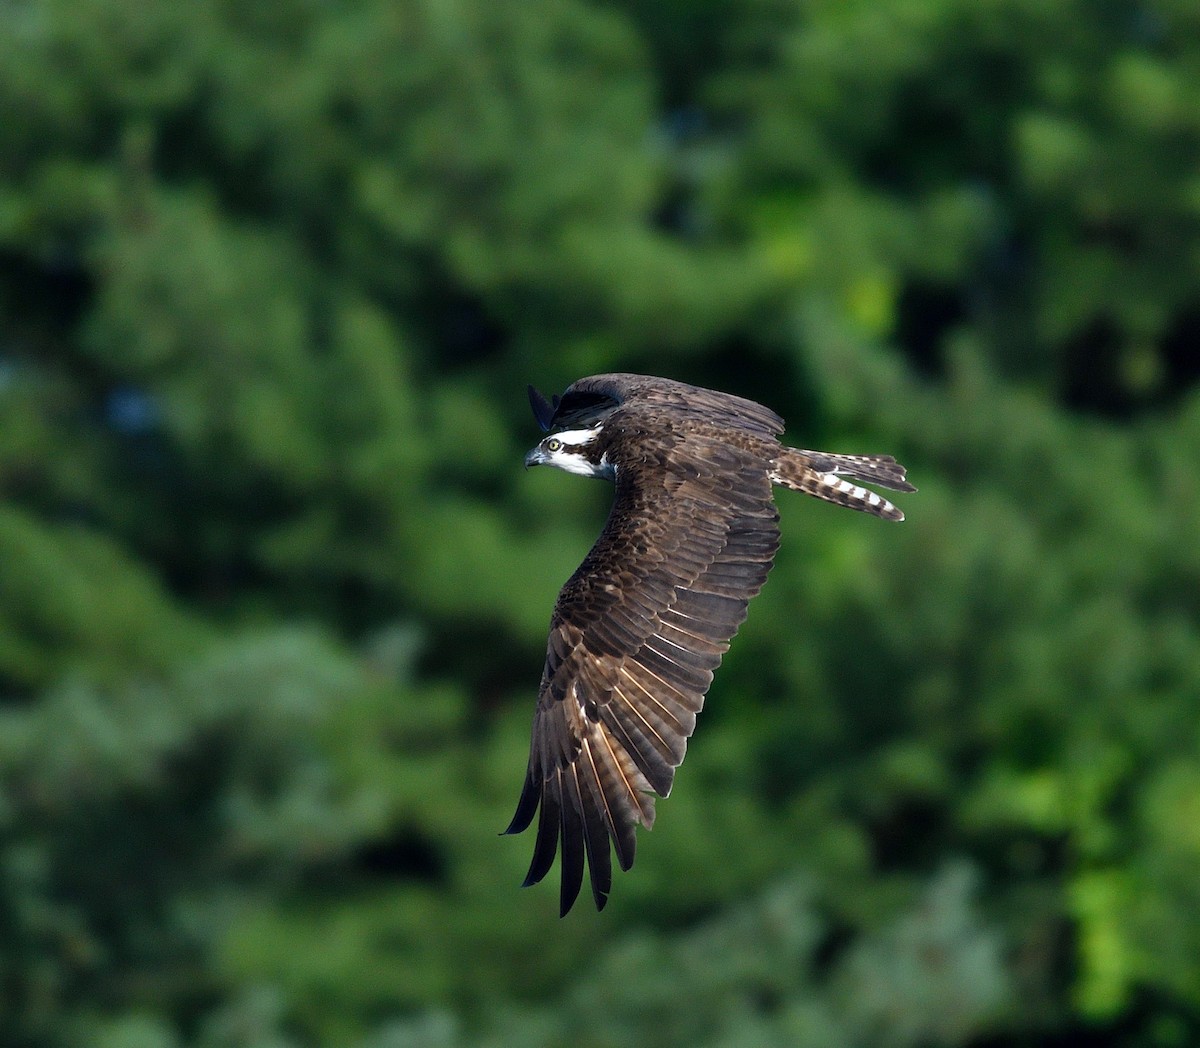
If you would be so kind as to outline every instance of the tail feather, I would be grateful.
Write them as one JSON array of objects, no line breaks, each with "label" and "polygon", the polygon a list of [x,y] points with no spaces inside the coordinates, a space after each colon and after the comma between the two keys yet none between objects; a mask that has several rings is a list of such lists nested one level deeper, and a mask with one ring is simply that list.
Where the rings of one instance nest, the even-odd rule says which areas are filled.
[{"label": "tail feather", "polygon": [[897,490],[910,492],[917,490],[905,480],[905,469],[890,456],[863,456],[839,455],[785,448],[773,463],[771,478],[774,483],[808,494],[828,502],[875,515],[884,519],[900,521],[904,519],[904,513],[884,496],[842,478],[851,477]]},{"label": "tail feather", "polygon": [[874,455],[868,456],[833,454],[798,449],[798,454],[807,457],[813,469],[820,472],[847,476],[902,492],[916,492],[916,488],[906,481],[906,469],[890,455]]}]

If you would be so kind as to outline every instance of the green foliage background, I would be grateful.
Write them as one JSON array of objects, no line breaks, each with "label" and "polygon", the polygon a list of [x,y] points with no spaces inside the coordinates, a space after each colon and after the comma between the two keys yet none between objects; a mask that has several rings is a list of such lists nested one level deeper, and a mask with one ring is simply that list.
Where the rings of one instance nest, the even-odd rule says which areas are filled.
[{"label": "green foliage background", "polygon": [[[14,0],[0,22],[0,1043],[141,1048],[597,1046],[1180,1046],[1200,1043],[1200,13],[1194,0],[395,0],[157,3],[137,0]],[[602,916],[581,907],[559,922],[553,883],[520,891],[531,841],[500,838],[520,786],[549,608],[603,520],[607,488],[518,464],[537,436],[522,391],[612,369],[654,372],[753,396],[783,413],[799,446],[896,453],[920,488],[899,528],[785,495],[778,566],[719,674],[676,790]]]}]

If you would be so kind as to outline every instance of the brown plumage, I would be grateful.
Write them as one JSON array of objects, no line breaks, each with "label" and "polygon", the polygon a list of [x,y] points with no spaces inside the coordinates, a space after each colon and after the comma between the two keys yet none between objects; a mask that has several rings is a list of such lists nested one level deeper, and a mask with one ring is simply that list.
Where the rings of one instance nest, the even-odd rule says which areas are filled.
[{"label": "brown plumage", "polygon": [[636,825],[654,825],[654,794],[667,797],[714,673],[771,567],[780,539],[772,483],[890,520],[904,519],[893,503],[845,477],[911,492],[904,469],[889,456],[838,455],[787,448],[778,441],[784,421],[760,404],[723,393],[647,376],[613,374],[581,379],[550,404],[530,387],[532,409],[543,428],[553,431],[526,458],[526,465],[546,464],[615,481],[616,497],[600,538],[559,594],[550,625],[547,656],[534,719],[530,760],[520,800],[506,834],[524,831],[540,808],[533,858],[524,884],[537,883],[550,869],[561,841],[562,865],[560,913],[566,915],[581,889],[585,855],[596,908],[603,908],[611,887],[611,849],[624,871],[634,863]]}]

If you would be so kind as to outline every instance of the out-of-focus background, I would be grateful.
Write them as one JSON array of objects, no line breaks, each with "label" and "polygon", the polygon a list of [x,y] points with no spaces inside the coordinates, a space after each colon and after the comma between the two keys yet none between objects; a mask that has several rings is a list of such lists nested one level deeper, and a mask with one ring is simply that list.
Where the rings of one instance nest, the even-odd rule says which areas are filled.
[{"label": "out-of-focus background", "polygon": [[[557,1047],[1192,1046],[1200,1041],[1200,12],[1195,0],[395,0],[151,3],[141,0],[9,0],[0,13],[0,1039],[19,1048]],[[551,470],[522,472],[521,455],[539,439],[524,392],[619,368],[665,375],[761,399],[787,417],[794,445],[897,455],[919,488],[900,527],[783,493],[778,565],[718,676],[686,762],[606,910],[557,917],[557,878],[521,891],[532,839],[498,837],[517,801],[552,600],[599,531],[611,489]]]}]

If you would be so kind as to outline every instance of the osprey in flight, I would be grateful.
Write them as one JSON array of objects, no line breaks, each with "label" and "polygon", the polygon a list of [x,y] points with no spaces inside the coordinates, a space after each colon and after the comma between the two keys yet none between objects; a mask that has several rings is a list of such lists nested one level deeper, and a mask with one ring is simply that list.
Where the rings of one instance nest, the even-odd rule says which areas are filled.
[{"label": "osprey in flight", "polygon": [[562,589],[552,615],[546,661],[538,695],[527,776],[508,834],[525,831],[540,806],[533,857],[524,885],[539,882],[551,868],[561,839],[562,867],[560,913],[565,916],[581,890],[585,853],[595,905],[602,910],[612,886],[610,841],[623,871],[634,863],[636,825],[653,826],[656,794],[667,797],[716,668],[767,576],[780,541],[773,484],[890,520],[903,520],[903,513],[886,498],[854,482],[863,481],[910,493],[904,470],[891,456],[840,455],[790,448],[778,442],[785,425],[777,414],[750,400],[665,379],[629,374],[607,374],[579,380],[550,402],[530,386],[532,411],[547,436],[525,458],[526,467],[543,464],[615,482],[615,500],[598,541]]}]

